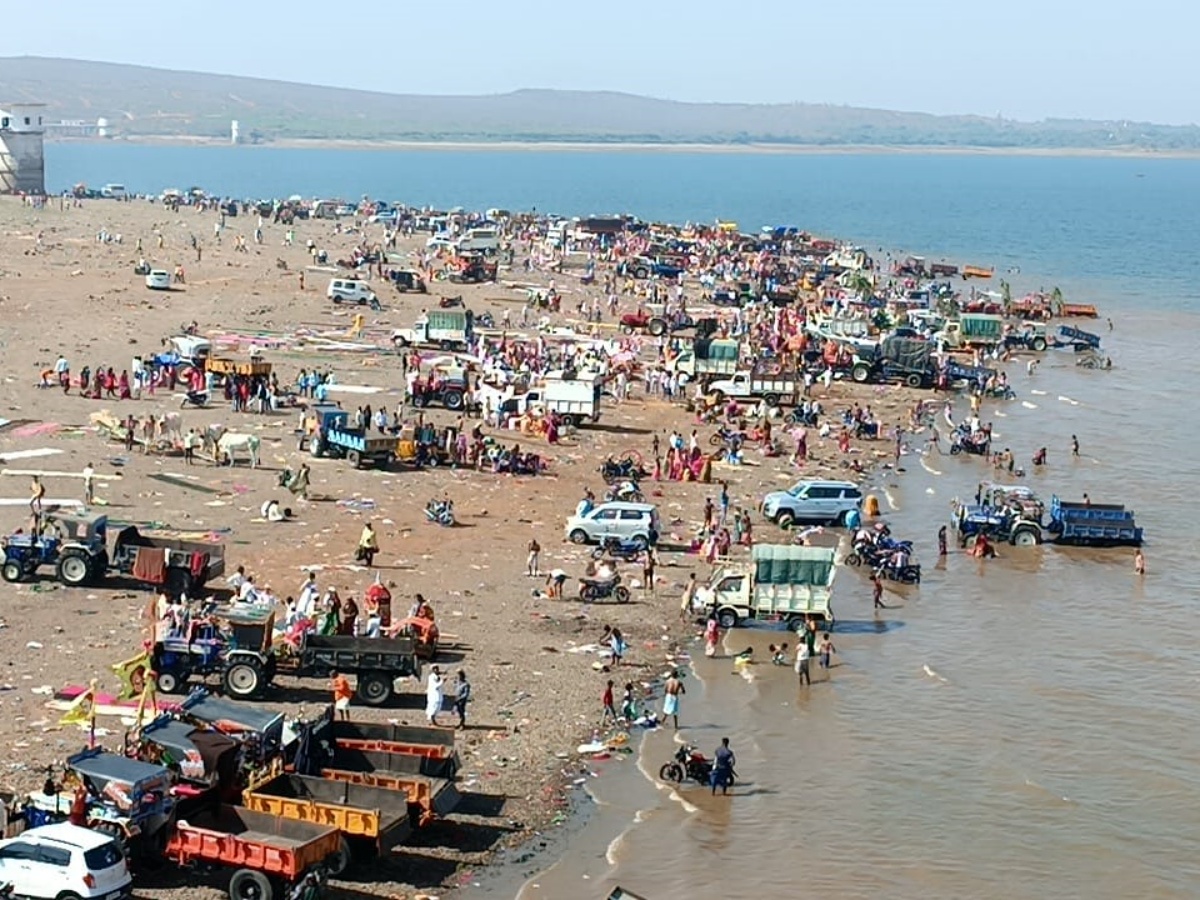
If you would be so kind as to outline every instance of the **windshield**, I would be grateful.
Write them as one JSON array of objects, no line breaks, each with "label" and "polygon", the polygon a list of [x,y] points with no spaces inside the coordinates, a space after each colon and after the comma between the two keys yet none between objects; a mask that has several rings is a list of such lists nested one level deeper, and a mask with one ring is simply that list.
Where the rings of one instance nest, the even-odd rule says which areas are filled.
[{"label": "windshield", "polygon": [[795,497],[799,497],[803,495],[807,487],[807,482],[799,482],[788,489],[787,493]]}]

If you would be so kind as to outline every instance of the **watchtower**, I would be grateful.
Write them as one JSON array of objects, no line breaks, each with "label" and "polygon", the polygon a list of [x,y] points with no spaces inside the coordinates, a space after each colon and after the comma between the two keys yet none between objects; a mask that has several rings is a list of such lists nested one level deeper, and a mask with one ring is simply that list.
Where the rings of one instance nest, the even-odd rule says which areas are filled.
[{"label": "watchtower", "polygon": [[44,104],[32,103],[0,103],[0,193],[16,193],[45,194],[44,138],[43,119]]}]

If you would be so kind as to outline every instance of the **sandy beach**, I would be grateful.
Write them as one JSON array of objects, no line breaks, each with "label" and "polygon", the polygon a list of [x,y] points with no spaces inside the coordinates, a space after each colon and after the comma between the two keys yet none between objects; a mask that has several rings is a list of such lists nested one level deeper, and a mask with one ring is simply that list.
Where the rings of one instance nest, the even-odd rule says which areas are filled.
[{"label": "sandy beach", "polygon": [[[515,477],[440,468],[422,471],[356,471],[340,460],[311,460],[313,499],[296,502],[275,485],[280,470],[306,460],[296,450],[297,409],[270,415],[231,412],[223,400],[204,410],[182,409],[184,430],[220,422],[262,438],[262,466],[184,468],[182,459],[127,451],[91,427],[90,416],[105,409],[118,417],[180,412],[180,399],[169,394],[103,402],[39,385],[39,375],[63,353],[76,373],[84,366],[127,369],[133,356],[151,354],[193,319],[223,354],[247,357],[250,335],[262,335],[265,357],[288,384],[302,367],[331,367],[346,390],[330,394],[351,409],[361,402],[395,408],[404,389],[399,359],[387,343],[391,329],[408,325],[441,294],[462,294],[469,309],[517,318],[524,292],[503,285],[506,279],[545,284],[551,273],[500,273],[500,284],[433,286],[431,296],[400,294],[381,284],[382,312],[368,312],[359,341],[379,346],[375,351],[338,353],[304,340],[303,334],[345,335],[355,313],[325,299],[326,277],[310,272],[300,288],[309,237],[335,260],[360,240],[318,220],[297,222],[295,246],[283,246],[284,225],[266,225],[264,245],[235,252],[235,236],[252,237],[254,218],[230,218],[218,244],[212,236],[217,212],[169,211],[157,203],[90,201],[79,207],[32,209],[13,198],[0,201],[0,336],[4,362],[0,399],[0,453],[52,451],[8,460],[7,468],[78,474],[89,464],[112,479],[98,484],[99,510],[122,522],[159,523],[187,532],[223,532],[229,571],[239,564],[281,597],[297,594],[306,570],[316,568],[320,585],[358,596],[379,574],[402,611],[419,591],[432,603],[443,634],[442,669],[466,669],[475,688],[470,727],[459,734],[464,802],[454,815],[423,830],[372,872],[376,880],[335,884],[334,896],[412,897],[421,891],[439,896],[480,876],[503,847],[537,848],[538,833],[565,822],[581,765],[574,748],[589,739],[598,721],[604,678],[591,651],[606,624],[619,626],[629,639],[628,675],[652,696],[680,641],[694,637],[677,625],[678,598],[690,571],[707,571],[695,555],[666,551],[653,593],[638,585],[630,605],[589,605],[541,597],[542,580],[525,576],[525,548],[532,537],[542,544],[541,568],[581,572],[588,551],[565,542],[562,524],[586,488],[604,491],[596,468],[605,456],[635,450],[649,458],[653,436],[696,427],[682,406],[644,397],[639,386],[627,403],[607,402],[600,425],[583,428],[555,447],[535,445],[551,462],[545,477]],[[84,745],[86,733],[58,725],[59,713],[46,710],[47,691],[97,678],[103,691],[117,688],[110,666],[139,650],[147,592],[127,588],[70,589],[47,580],[4,587],[2,640],[8,665],[0,693],[0,787],[25,791],[42,783],[47,769]],[[750,455],[746,466],[714,466],[714,479],[728,479],[732,505],[756,508],[763,493],[801,477],[847,472],[835,442],[811,437],[805,467]],[[701,524],[703,501],[720,491],[715,484],[646,482],[664,520],[667,545],[685,545]],[[822,400],[828,412],[861,399],[890,427],[905,419],[916,392],[836,383]],[[140,884],[139,897],[216,898],[219,883],[169,869]],[[285,680],[266,705],[294,713],[316,711],[330,699],[325,682]],[[392,709],[353,708],[356,719],[421,724],[424,694],[415,682]],[[28,475],[0,479],[5,533],[27,526]],[[186,283],[169,292],[150,291],[133,271],[139,237],[154,268],[186,269]],[[376,524],[381,551],[374,572],[354,564],[354,547],[365,518]],[[461,524],[448,530],[427,523],[422,511],[430,497],[451,496]],[[47,474],[47,499],[81,500],[80,479]],[[269,524],[259,518],[260,504],[271,496],[296,508],[295,521]],[[855,445],[853,454],[868,466],[891,456],[887,439]],[[121,720],[100,717],[100,744],[120,748]],[[570,271],[556,277],[572,310],[582,287]],[[428,418],[449,424],[454,414],[432,409]],[[122,236],[120,244],[97,241],[100,230]],[[501,439],[533,445],[533,439],[506,431]],[[382,226],[366,226],[373,243],[381,239]],[[774,528],[755,519],[758,537]]]}]

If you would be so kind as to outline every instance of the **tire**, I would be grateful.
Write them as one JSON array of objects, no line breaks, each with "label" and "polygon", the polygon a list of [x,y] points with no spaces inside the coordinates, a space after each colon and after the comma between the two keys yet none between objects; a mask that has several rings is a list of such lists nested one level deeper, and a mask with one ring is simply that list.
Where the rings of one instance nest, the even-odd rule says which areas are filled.
[{"label": "tire", "polygon": [[920,375],[913,373],[905,377],[905,384],[911,388],[919,388],[923,386],[924,379]]},{"label": "tire", "polygon": [[23,570],[21,564],[10,561],[4,563],[0,573],[5,581],[12,583],[20,582],[23,577]]},{"label": "tire", "polygon": [[409,342],[402,336],[393,337],[393,344],[394,348],[401,350],[405,349],[409,346]]},{"label": "tire", "polygon": [[631,543],[639,552],[644,551],[649,547],[649,540],[647,536],[642,535],[638,535],[631,538]]},{"label": "tire", "polygon": [[845,557],[844,563],[849,566],[856,567],[861,564],[861,558],[855,553],[851,553]]},{"label": "tire", "polygon": [[339,878],[349,870],[353,863],[353,856],[351,848],[345,836],[341,834],[337,851],[326,858],[325,865],[328,874],[333,877]]},{"label": "tire", "polygon": [[866,383],[870,380],[871,372],[870,367],[862,364],[858,364],[853,367],[851,371],[851,377],[854,382],[859,383]]},{"label": "tire", "polygon": [[588,544],[588,536],[586,532],[581,529],[574,529],[569,535],[569,540],[574,544],[579,545]]},{"label": "tire", "polygon": [[605,555],[606,551],[603,546],[597,546],[591,553],[592,558],[597,560],[602,559]]},{"label": "tire", "polygon": [[786,621],[787,627],[789,631],[798,631],[805,620],[803,616],[798,614],[791,614]]},{"label": "tire", "polygon": [[711,393],[716,403],[721,404],[724,402],[725,396],[724,392],[719,389],[715,389]]},{"label": "tire", "polygon": [[1041,352],[1047,350],[1047,343],[1044,338],[1038,337],[1033,340],[1031,345],[1033,350],[1037,352]]},{"label": "tire", "polygon": [[390,700],[394,694],[393,681],[390,675],[384,672],[372,671],[359,674],[356,694],[367,705],[377,707],[382,706]]},{"label": "tire", "polygon": [[727,630],[737,627],[739,620],[735,611],[731,609],[723,609],[718,611],[717,616],[718,625]]},{"label": "tire", "polygon": [[237,661],[227,666],[222,677],[222,684],[224,692],[228,695],[238,699],[245,699],[254,697],[260,693],[264,686],[265,678],[262,669],[256,662],[246,661]]},{"label": "tire", "polygon": [[319,458],[322,454],[321,441],[316,438],[311,438],[308,443],[308,447],[310,454],[313,458]]},{"label": "tire", "polygon": [[961,447],[956,444],[951,444],[950,451],[951,455],[958,455],[961,451]]},{"label": "tire", "polygon": [[672,762],[663,765],[660,769],[659,775],[660,780],[677,784],[681,784],[684,777],[684,773],[682,767],[677,763]]},{"label": "tire", "polygon": [[657,337],[662,336],[667,330],[667,324],[664,320],[657,318],[652,318],[648,324],[648,330],[651,335]]},{"label": "tire", "polygon": [[786,530],[792,527],[795,522],[794,514],[789,511],[784,510],[777,513],[775,521],[778,526]]},{"label": "tire", "polygon": [[634,270],[633,274],[636,279],[645,279],[649,277],[649,270],[644,267],[639,267]]},{"label": "tire", "polygon": [[238,869],[230,878],[228,893],[230,900],[276,900],[274,890],[269,878],[265,873],[248,869]]},{"label": "tire", "polygon": [[1029,528],[1019,528],[1012,536],[1011,542],[1014,546],[1025,547],[1029,547],[1036,546],[1040,543],[1040,539],[1036,532]]},{"label": "tire", "polygon": [[356,450],[348,450],[346,453],[346,460],[353,468],[357,469],[361,468],[361,461],[362,463],[360,452]]},{"label": "tire", "polygon": [[70,586],[81,586],[86,584],[89,579],[90,567],[87,559],[84,555],[77,553],[71,553],[61,557],[58,562],[56,572],[59,581]]},{"label": "tire", "polygon": [[462,394],[458,392],[450,392],[444,395],[443,404],[446,409],[452,411],[457,411],[463,408],[464,403],[464,399]]},{"label": "tire", "polygon": [[73,892],[68,891],[56,895],[56,900],[81,900],[80,896]]},{"label": "tire", "polygon": [[779,396],[774,393],[766,393],[763,398],[769,407],[777,407],[779,404]]},{"label": "tire", "polygon": [[163,694],[172,694],[183,693],[186,689],[187,680],[186,675],[171,669],[167,669],[156,674],[156,687],[159,692]]},{"label": "tire", "polygon": [[342,301],[342,297],[339,295],[334,295],[331,299],[335,306],[341,305]]},{"label": "tire", "polygon": [[578,600],[583,603],[591,603],[595,598],[595,590],[589,585],[583,585],[580,589]]},{"label": "tire", "polygon": [[180,596],[190,594],[193,584],[193,580],[190,571],[176,567],[167,569],[165,587],[169,596]]},{"label": "tire", "polygon": [[617,603],[622,604],[628,603],[630,599],[630,592],[628,588],[623,585],[619,585],[615,590],[615,598]]}]

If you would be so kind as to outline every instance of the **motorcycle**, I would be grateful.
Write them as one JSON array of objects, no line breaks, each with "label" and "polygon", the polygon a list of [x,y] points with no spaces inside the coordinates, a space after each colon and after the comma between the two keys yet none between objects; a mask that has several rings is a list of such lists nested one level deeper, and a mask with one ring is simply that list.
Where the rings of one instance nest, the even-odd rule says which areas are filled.
[{"label": "motorcycle", "polygon": [[717,432],[710,436],[709,441],[710,445],[715,446],[723,446],[729,443],[734,442],[740,443],[745,441],[745,436],[744,432],[739,431],[722,427]]},{"label": "motorcycle", "polygon": [[896,541],[882,535],[876,543],[860,542],[855,544],[853,550],[845,559],[846,565],[855,566],[863,564],[873,567],[881,564],[897,550],[903,550],[909,553],[914,549],[911,541]]},{"label": "motorcycle", "polygon": [[651,474],[641,465],[640,460],[631,456],[618,460],[610,457],[600,466],[599,471],[606,483],[611,484],[620,481],[639,481]]},{"label": "motorcycle", "polygon": [[614,536],[603,537],[599,545],[592,552],[592,558],[601,559],[607,556],[630,562],[637,560],[644,550],[640,541],[634,541]]},{"label": "motorcycle", "polygon": [[444,527],[450,527],[455,525],[456,521],[453,510],[453,502],[449,500],[440,501],[430,500],[424,511],[428,520]]},{"label": "motorcycle", "polygon": [[640,489],[639,485],[634,481],[626,480],[604,494],[604,498],[606,502],[616,501],[631,502],[644,502],[644,496]]},{"label": "motorcycle", "polygon": [[464,302],[463,297],[461,295],[453,297],[443,297],[439,299],[439,307],[444,309],[464,306]]},{"label": "motorcycle", "polygon": [[495,327],[495,320],[492,314],[488,312],[484,312],[475,317],[474,321],[477,326],[484,328],[490,329]]},{"label": "motorcycle", "polygon": [[[711,784],[713,761],[707,758],[694,745],[683,745],[676,750],[672,761],[665,764],[660,768],[659,776],[661,780],[681,784],[686,779],[693,780],[703,785]],[[729,772],[729,784],[733,785],[735,773]]]},{"label": "motorcycle", "polygon": [[908,585],[919,585],[921,580],[921,568],[919,564],[907,564],[901,567],[885,563],[874,570],[877,576],[886,580]]},{"label": "motorcycle", "polygon": [[990,444],[990,439],[985,438],[981,440],[975,439],[970,435],[957,430],[953,436],[950,448],[950,454],[955,455],[962,453],[985,456],[989,454]]},{"label": "motorcycle", "polygon": [[209,405],[210,395],[207,390],[201,391],[188,390],[181,401],[180,407],[185,408],[190,404],[198,408],[205,408]]},{"label": "motorcycle", "polygon": [[621,583],[621,578],[619,574],[615,574],[611,579],[601,580],[582,578],[579,599],[583,602],[592,602],[612,597],[620,604],[628,603],[631,595],[628,588]]}]

